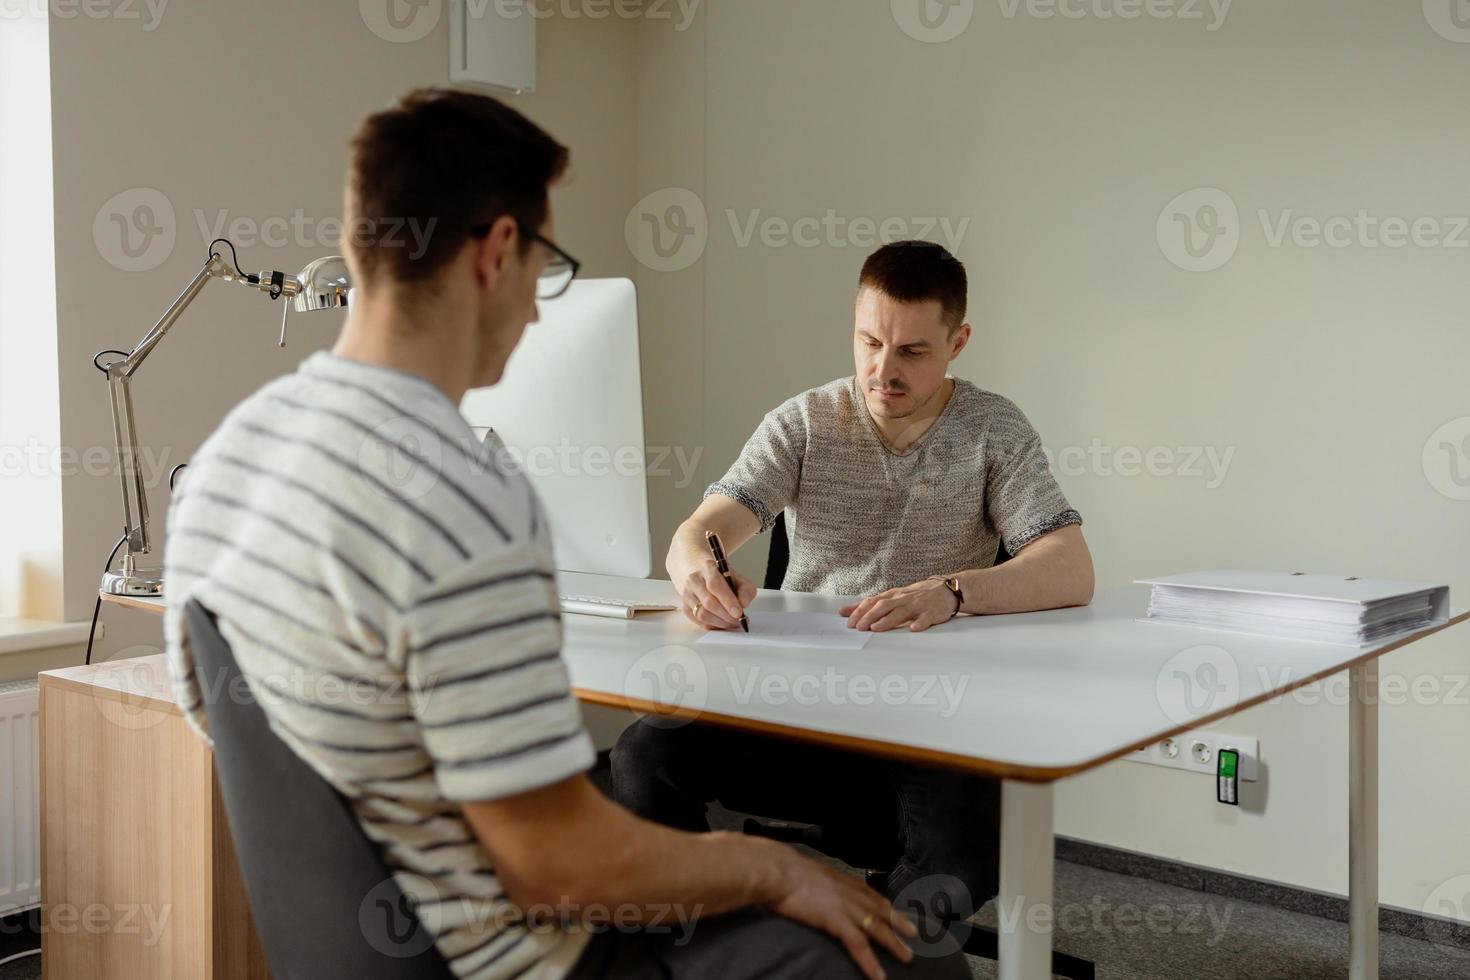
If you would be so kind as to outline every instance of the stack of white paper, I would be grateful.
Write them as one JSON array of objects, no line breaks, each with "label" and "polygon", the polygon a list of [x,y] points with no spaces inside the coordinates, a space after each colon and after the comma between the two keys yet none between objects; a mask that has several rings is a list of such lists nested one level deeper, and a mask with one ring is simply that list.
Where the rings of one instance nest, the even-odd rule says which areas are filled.
[{"label": "stack of white paper", "polygon": [[1449,602],[1448,587],[1416,582],[1301,573],[1236,571],[1227,570],[1182,574],[1138,582],[1153,586],[1146,620],[1214,628],[1331,643],[1358,645],[1377,643],[1447,620]]}]

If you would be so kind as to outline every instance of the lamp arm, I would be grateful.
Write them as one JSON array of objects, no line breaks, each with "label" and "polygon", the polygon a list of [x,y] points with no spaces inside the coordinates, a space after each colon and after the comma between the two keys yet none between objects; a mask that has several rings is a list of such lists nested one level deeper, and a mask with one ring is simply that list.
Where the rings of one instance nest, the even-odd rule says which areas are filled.
[{"label": "lamp arm", "polygon": [[151,549],[148,508],[142,474],[137,465],[138,445],[130,385],[133,375],[211,278],[240,278],[225,265],[220,255],[212,253],[209,259],[157,322],[125,358],[106,364],[104,371],[108,379],[112,415],[124,509],[124,532],[127,537],[127,552],[148,554]]},{"label": "lamp arm", "polygon": [[[149,549],[147,502],[135,461],[137,448],[131,399],[129,378],[125,375],[108,373],[109,393],[124,511],[124,533],[126,540],[126,553],[147,553]],[[138,520],[134,521],[134,507],[138,511]]]},{"label": "lamp arm", "polygon": [[109,364],[107,370],[110,377],[117,373],[129,378],[174,325],[182,314],[211,278],[240,278],[226,266],[221,256],[213,253],[201,269],[155,324],[124,359]]},{"label": "lamp arm", "polygon": [[[127,355],[100,368],[107,376],[123,501],[126,548],[124,559],[126,574],[131,574],[132,554],[150,552],[149,517],[143,478],[137,464],[138,442],[131,396],[131,379],[143,362],[162,340],[211,278],[237,282],[267,293],[272,298],[297,299],[305,287],[302,277],[269,270],[256,275],[245,275],[225,262],[221,254],[211,251],[207,261],[154,325]],[[341,291],[341,295],[330,294],[309,307],[345,306],[346,278],[342,277],[327,286]],[[286,319],[283,311],[280,345],[284,347]],[[307,270],[317,270],[325,260],[317,260]]]}]

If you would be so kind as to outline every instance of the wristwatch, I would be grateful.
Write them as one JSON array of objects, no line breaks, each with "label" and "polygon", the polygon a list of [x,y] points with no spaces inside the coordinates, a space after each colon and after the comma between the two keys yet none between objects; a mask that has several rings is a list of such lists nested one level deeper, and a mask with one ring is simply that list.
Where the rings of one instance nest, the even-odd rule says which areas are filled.
[{"label": "wristwatch", "polygon": [[956,600],[956,605],[955,610],[949,619],[953,619],[962,609],[964,602],[964,595],[960,586],[960,580],[958,576],[953,576],[949,577],[940,577],[940,580],[954,596]]}]

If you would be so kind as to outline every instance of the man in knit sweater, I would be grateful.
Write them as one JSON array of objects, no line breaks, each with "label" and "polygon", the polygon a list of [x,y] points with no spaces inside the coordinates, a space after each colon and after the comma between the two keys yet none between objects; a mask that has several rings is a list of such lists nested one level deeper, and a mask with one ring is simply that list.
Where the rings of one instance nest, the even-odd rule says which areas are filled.
[{"label": "man in knit sweater", "polygon": [[[860,276],[853,338],[856,375],[803,392],[767,414],[738,459],[674,536],[666,562],[686,615],[709,630],[734,630],[757,588],[737,574],[733,593],[715,567],[704,534],[712,529],[731,552],[784,517],[791,549],[783,589],[854,597],[841,611],[852,629],[924,631],[962,614],[1010,613],[1088,604],[1093,592],[1093,570],[1080,519],[1053,479],[1038,435],[1014,402],[947,374],[973,333],[966,322],[967,280],[963,265],[938,244],[906,242],[885,246],[867,260]],[[619,801],[641,816],[687,830],[707,829],[706,806],[713,800],[745,813],[823,825],[826,848],[860,866],[896,841],[897,863],[877,869],[872,882],[892,898],[944,894],[955,914],[968,914],[998,891],[999,785],[993,780],[694,725],[680,728],[640,723],[627,729],[614,751],[614,785]],[[1013,559],[994,565],[1001,546]]]}]

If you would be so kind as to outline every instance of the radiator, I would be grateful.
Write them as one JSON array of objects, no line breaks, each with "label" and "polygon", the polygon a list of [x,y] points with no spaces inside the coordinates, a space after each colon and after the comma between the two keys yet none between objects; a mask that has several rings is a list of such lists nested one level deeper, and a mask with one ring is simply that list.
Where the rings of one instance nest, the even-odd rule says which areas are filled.
[{"label": "radiator", "polygon": [[0,683],[0,916],[40,906],[39,732],[38,689],[36,679]]}]

